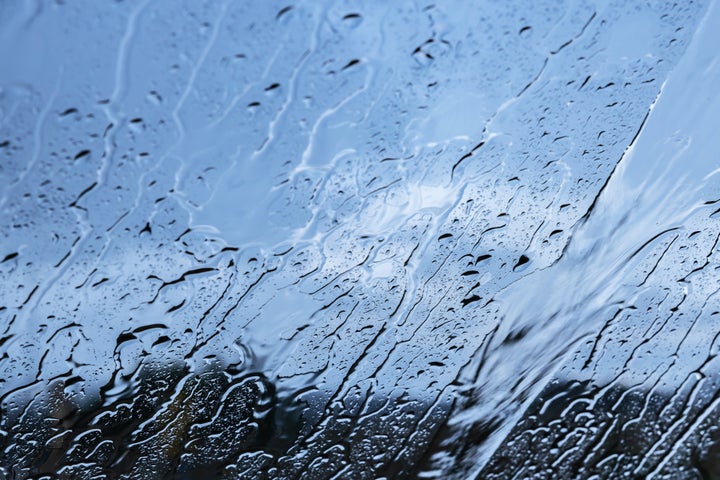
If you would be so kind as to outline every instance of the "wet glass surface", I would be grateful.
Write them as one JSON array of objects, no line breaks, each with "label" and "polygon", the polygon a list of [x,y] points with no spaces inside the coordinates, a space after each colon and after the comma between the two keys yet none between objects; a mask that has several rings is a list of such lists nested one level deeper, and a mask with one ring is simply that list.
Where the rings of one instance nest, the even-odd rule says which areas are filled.
[{"label": "wet glass surface", "polygon": [[719,149],[720,7],[714,2],[459,2],[39,1],[0,3],[0,478],[228,478],[362,479],[367,478],[720,478],[720,394]]}]

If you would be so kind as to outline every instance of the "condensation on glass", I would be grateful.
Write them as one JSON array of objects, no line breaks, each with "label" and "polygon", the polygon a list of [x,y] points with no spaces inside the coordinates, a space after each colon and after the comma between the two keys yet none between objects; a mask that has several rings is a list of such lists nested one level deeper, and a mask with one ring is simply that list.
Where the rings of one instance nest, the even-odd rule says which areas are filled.
[{"label": "condensation on glass", "polygon": [[720,63],[717,56],[719,8],[704,2],[470,2],[30,1],[0,4],[0,477],[21,479],[290,478],[718,478],[720,474],[720,364],[718,146]]}]

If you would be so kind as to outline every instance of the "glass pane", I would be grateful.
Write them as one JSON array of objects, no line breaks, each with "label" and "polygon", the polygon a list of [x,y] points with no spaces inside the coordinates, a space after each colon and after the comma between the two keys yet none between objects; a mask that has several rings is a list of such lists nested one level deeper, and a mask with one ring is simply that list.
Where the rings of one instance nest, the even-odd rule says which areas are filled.
[{"label": "glass pane", "polygon": [[303,478],[717,478],[720,472],[716,418],[720,394],[718,371],[718,146],[720,64],[717,53],[720,7],[699,2],[428,2],[72,1],[0,2],[0,476],[10,478]]}]

